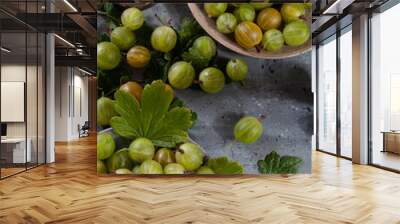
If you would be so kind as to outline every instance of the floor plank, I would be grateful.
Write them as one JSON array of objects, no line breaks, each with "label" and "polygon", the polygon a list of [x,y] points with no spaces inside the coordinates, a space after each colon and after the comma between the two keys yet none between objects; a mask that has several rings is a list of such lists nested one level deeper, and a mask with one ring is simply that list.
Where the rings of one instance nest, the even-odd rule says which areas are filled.
[{"label": "floor plank", "polygon": [[313,153],[313,175],[248,177],[234,178],[178,178],[98,177],[96,173],[96,137],[90,137],[67,144],[57,144],[56,163],[40,167],[0,181],[0,223],[175,223],[339,223],[400,223],[400,175],[368,166],[353,165],[350,161],[340,159],[318,152]]}]

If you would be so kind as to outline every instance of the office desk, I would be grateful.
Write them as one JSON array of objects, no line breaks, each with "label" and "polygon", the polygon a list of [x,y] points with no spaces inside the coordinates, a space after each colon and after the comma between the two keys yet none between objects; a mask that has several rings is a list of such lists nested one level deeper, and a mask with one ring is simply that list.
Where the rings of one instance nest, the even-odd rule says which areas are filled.
[{"label": "office desk", "polygon": [[398,154],[400,154],[400,132],[398,131],[396,132],[392,131],[388,131],[386,132],[382,132],[383,134],[383,152],[390,152]]},{"label": "office desk", "polygon": [[[22,163],[31,162],[31,150],[32,142],[30,138],[28,138],[25,142],[25,138],[4,138],[6,139],[1,139],[1,150],[2,150],[1,154],[2,160],[5,160],[5,163],[11,163],[18,164]],[[25,149],[26,141],[28,143],[26,148],[26,152],[25,154]]]}]

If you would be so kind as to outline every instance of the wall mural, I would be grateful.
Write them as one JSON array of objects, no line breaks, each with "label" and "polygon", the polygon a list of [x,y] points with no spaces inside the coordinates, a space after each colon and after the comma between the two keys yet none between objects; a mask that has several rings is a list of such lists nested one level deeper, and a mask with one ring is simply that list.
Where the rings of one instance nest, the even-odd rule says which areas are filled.
[{"label": "wall mural", "polygon": [[299,3],[272,5],[268,3],[210,3],[200,4],[142,3],[120,4],[107,2],[99,5],[97,58],[98,78],[97,122],[98,127],[97,148],[97,173],[102,174],[214,174],[219,175],[246,174],[309,173],[311,169],[311,137],[313,130],[313,96],[311,90],[311,64],[310,5]]}]

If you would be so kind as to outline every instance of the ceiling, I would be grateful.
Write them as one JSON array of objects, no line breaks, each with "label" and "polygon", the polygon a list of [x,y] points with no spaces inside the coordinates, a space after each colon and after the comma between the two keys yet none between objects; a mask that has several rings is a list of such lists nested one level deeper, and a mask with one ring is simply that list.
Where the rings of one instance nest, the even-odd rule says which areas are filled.
[{"label": "ceiling", "polygon": [[[96,0],[0,0],[0,24],[2,32],[2,45],[12,51],[7,54],[8,59],[15,61],[17,59],[25,61],[26,54],[29,60],[36,55],[37,48],[36,37],[37,33],[49,32],[58,34],[55,40],[56,65],[60,59],[65,64],[68,60],[76,63],[80,61],[75,58],[85,56],[82,60],[90,60],[94,64],[91,69],[95,69],[95,50],[97,42],[97,35],[96,31],[97,21],[97,5]],[[75,59],[69,58],[63,56],[74,57]],[[39,49],[43,46],[39,44]]]},{"label": "ceiling", "polygon": [[344,28],[352,23],[353,18],[358,16],[369,11],[373,10],[389,1],[390,0],[314,0],[313,9],[313,21],[312,25],[313,41],[314,44],[318,43],[327,38],[333,35],[336,31]]}]

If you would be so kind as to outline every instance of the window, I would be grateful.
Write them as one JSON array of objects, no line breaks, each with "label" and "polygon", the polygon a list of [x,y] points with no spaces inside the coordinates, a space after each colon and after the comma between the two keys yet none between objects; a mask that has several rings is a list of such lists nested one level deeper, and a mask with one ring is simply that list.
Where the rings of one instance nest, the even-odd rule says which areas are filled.
[{"label": "window", "polygon": [[381,13],[373,15],[371,22],[371,42],[371,77],[370,118],[371,122],[370,131],[370,137],[372,142],[370,155],[372,164],[396,170],[400,170],[400,66],[398,54],[400,51],[400,32],[393,27],[398,27],[398,21],[400,21],[400,6],[399,4]]},{"label": "window", "polygon": [[340,144],[341,142],[340,150],[340,154],[345,157],[352,158],[352,38],[351,25],[349,27],[345,29],[340,37],[340,123]]},{"label": "window", "polygon": [[336,67],[336,39],[334,36],[332,40],[328,41],[324,44],[319,46],[317,54],[318,54],[318,108],[318,149],[321,150],[332,153],[336,153],[336,105],[336,81],[337,74]]}]

